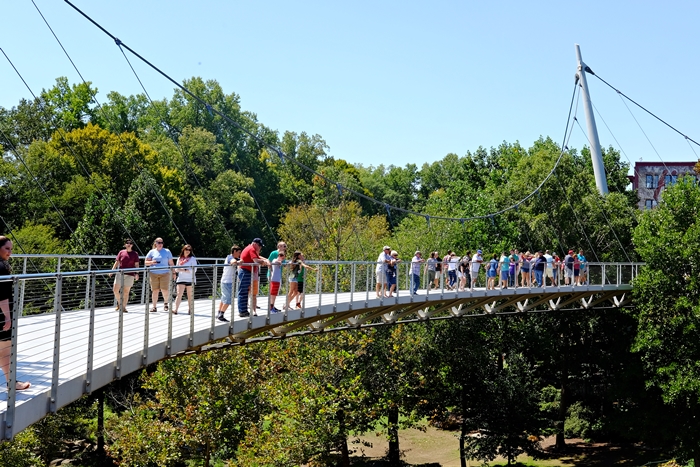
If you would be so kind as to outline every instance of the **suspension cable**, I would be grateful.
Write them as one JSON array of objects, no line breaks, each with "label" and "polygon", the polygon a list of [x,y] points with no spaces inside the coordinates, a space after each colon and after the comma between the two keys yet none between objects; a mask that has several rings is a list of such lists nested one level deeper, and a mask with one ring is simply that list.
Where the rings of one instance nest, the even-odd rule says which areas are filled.
[{"label": "suspension cable", "polygon": [[[31,0],[40,15],[73,67],[81,79],[83,83],[87,85],[86,81],[63,45],[55,33],[39,8],[33,0]],[[185,244],[188,243],[186,239],[175,222],[169,210],[165,204],[162,198],[153,187],[149,181],[147,184],[154,196],[158,201],[172,224],[176,230],[178,234]],[[148,172],[135,158],[122,138],[120,134],[116,134],[125,150],[127,154],[129,154],[138,169]],[[104,110],[102,106],[95,96],[93,94],[92,99],[104,115]]]},{"label": "suspension cable", "polygon": [[[302,163],[295,158],[285,154],[278,148],[249,131],[240,124],[196,95],[128,46],[68,0],[63,0],[81,15],[113,40],[117,46],[123,47],[150,67],[172,83],[185,93],[202,104],[210,111],[217,114],[223,119],[231,124],[277,154],[281,161],[289,160],[298,166],[331,184],[338,186],[339,184]],[[563,147],[555,165],[535,190],[524,198],[514,204],[493,213],[462,218],[439,216],[434,216],[391,205],[344,186],[342,188],[370,202],[384,206],[389,214],[391,210],[427,218],[441,219],[451,221],[466,221],[480,219],[484,219],[510,211],[525,202],[541,189],[544,184],[554,173],[564,153]],[[575,83],[572,101],[575,94],[577,83]],[[567,120],[567,128],[569,123]]]},{"label": "suspension cable", "polygon": [[[195,173],[190,167],[185,153],[175,136],[173,127],[165,121],[162,114],[157,108],[151,98],[142,81],[124,52],[120,47],[121,52],[145,94],[152,107],[156,110],[162,123],[167,130],[181,155],[186,172],[190,173],[196,182],[204,196],[207,197],[207,201],[211,202],[209,198]],[[221,217],[215,209],[213,214],[219,222],[231,244],[233,240]]]},{"label": "suspension cable", "polygon": [[662,123],[667,126],[690,142],[694,143],[695,145],[700,146],[700,143],[691,138],[674,127],[635,101],[613,86],[606,81],[602,78],[594,73],[589,69],[588,72],[597,78],[612,89],[619,95],[623,97],[631,102]]},{"label": "suspension cable", "polygon": [[[105,201],[113,216],[117,221],[127,235],[128,238],[134,242],[134,244],[141,255],[144,254],[136,241],[121,220],[120,216],[117,215],[117,211],[104,194],[100,188],[95,182],[92,175],[77,154],[72,145],[67,139],[65,130],[59,125],[55,125],[64,143],[66,144],[74,158],[87,176],[89,181],[94,185],[101,198]],[[0,51],[5,57],[34,99],[39,103],[43,111],[45,106],[42,100],[37,98],[37,97],[31,88],[2,48],[0,46]]]},{"label": "suspension cable", "polygon": [[[603,215],[605,219],[608,226],[613,234],[621,249],[627,258],[630,263],[631,260],[614,229],[607,216],[603,207],[602,203],[594,203],[600,206],[600,211]],[[580,124],[577,119],[578,126],[583,134],[587,137],[585,132]],[[589,188],[592,192],[592,189],[589,184]],[[589,144],[590,146],[590,140],[588,140]]]}]

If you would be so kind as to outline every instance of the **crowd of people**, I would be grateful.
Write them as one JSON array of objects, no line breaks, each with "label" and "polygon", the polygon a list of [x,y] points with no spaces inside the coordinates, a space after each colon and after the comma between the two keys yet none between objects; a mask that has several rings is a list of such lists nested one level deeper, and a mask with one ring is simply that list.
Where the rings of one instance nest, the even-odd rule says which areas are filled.
[{"label": "crowd of people", "polygon": [[[425,273],[427,288],[436,289],[443,287],[448,290],[464,291],[468,288],[472,290],[476,286],[480,270],[484,267],[486,279],[486,289],[493,290],[497,285],[501,288],[516,287],[546,287],[548,279],[550,286],[559,285],[562,277],[565,285],[585,285],[588,279],[588,262],[582,249],[577,253],[570,249],[563,259],[556,253],[549,250],[532,253],[528,251],[523,253],[516,249],[495,254],[487,261],[479,248],[473,255],[469,251],[461,257],[450,249],[442,259],[438,252],[433,250],[426,260],[420,251],[415,252],[410,265],[410,294],[416,294],[419,288],[421,271]],[[397,265],[402,261],[397,252],[386,245],[378,257],[375,271],[376,279],[376,294],[377,298],[394,296],[397,278]]]},{"label": "crowd of people", "polygon": [[[410,264],[410,294],[417,294],[423,272],[428,288],[462,291],[476,287],[480,271],[484,267],[487,289],[518,287],[541,287],[559,285],[563,281],[563,285],[583,285],[587,282],[588,264],[582,249],[576,254],[572,249],[562,258],[554,251],[521,252],[516,249],[495,254],[488,259],[483,256],[483,252],[480,248],[473,255],[469,251],[462,257],[450,249],[442,258],[436,250],[424,259],[421,251],[415,252]],[[218,321],[229,322],[225,314],[236,295],[239,316],[244,317],[257,314],[257,299],[260,289],[260,267],[266,267],[269,286],[269,312],[274,313],[301,307],[304,294],[304,279],[308,270],[317,270],[307,264],[302,251],[296,251],[287,258],[287,244],[281,240],[267,258],[261,256],[263,240],[256,237],[245,249],[234,244],[225,260],[220,282],[221,296],[217,317]],[[162,238],[156,238],[145,259],[145,264],[149,269],[149,278],[152,294],[151,312],[157,312],[159,294],[163,296],[164,310],[168,311],[168,295],[171,274],[175,277],[177,294],[172,314],[178,313],[184,293],[186,292],[190,314],[193,306],[193,288],[197,263],[191,244],[184,245],[177,260],[164,246]],[[375,272],[377,298],[395,296],[400,259],[397,251],[385,245],[377,260]],[[125,306],[130,289],[138,278],[138,273],[128,272],[118,276],[113,283],[117,310],[127,311]],[[133,242],[128,239],[116,259],[112,269],[139,268],[139,256],[132,250]],[[284,267],[290,268],[289,287],[282,308],[276,307],[281,288]],[[233,283],[237,278],[237,288]]]},{"label": "crowd of people", "polygon": [[[549,250],[523,253],[515,249],[492,255],[487,262],[481,250],[461,256],[450,250],[441,258],[437,251],[431,252],[428,258],[424,258],[421,251],[415,252],[410,264],[410,294],[417,294],[423,272],[428,288],[462,291],[475,288],[482,266],[485,271],[487,289],[515,287],[543,287],[560,285],[563,277],[563,285],[585,285],[588,279],[588,262],[582,249],[577,253],[570,249],[563,259]],[[261,266],[267,267],[269,311],[275,313],[302,307],[305,278],[308,270],[318,270],[305,262],[304,254],[297,250],[288,258],[286,242],[280,241],[267,258],[260,256],[264,245],[262,239],[256,238],[245,248],[234,245],[225,259],[220,282],[221,296],[217,319],[223,322],[230,321],[224,316],[236,295],[239,316],[244,317],[257,314]],[[176,259],[163,243],[163,239],[158,237],[145,257],[151,291],[151,312],[156,312],[160,294],[163,298],[164,311],[168,311],[171,278],[174,277],[177,293],[172,313],[178,314],[184,293],[187,293],[188,313],[193,313],[193,288],[196,282],[197,259],[190,244],[184,245]],[[113,265],[112,270],[130,269],[115,276],[113,287],[117,311],[126,312],[130,289],[139,278],[139,273],[131,270],[140,268],[139,255],[133,251],[133,241],[126,240]],[[12,282],[0,282],[0,368],[5,375],[9,375],[13,297]],[[375,272],[377,298],[394,296],[397,289],[398,268],[401,261],[398,252],[385,245],[377,260]],[[13,246],[9,237],[0,236],[0,276],[12,274],[9,261]],[[291,269],[288,275],[289,286],[282,309],[276,307],[281,288],[283,267]],[[23,390],[31,387],[29,382],[16,381],[16,390]],[[237,287],[233,286],[237,275]]]},{"label": "crowd of people", "polygon": [[[217,316],[218,321],[229,322],[225,315],[235,296],[237,300],[239,317],[255,316],[260,308],[257,303],[260,287],[260,267],[267,267],[267,277],[269,285],[269,312],[276,313],[291,309],[293,301],[297,309],[301,308],[304,295],[304,280],[307,270],[317,271],[314,267],[307,265],[302,251],[296,251],[287,259],[287,244],[282,241],[277,244],[277,248],[266,259],[260,255],[264,245],[262,239],[256,238],[244,248],[234,244],[225,260],[220,282],[221,296]],[[162,294],[164,311],[168,311],[168,296],[171,277],[175,278],[177,293],[172,313],[178,314],[184,293],[187,293],[188,313],[192,313],[194,296],[193,289],[196,279],[197,261],[191,245],[187,244],[182,247],[179,257],[175,259],[168,248],[164,248],[163,239],[159,237],[154,242],[145,259],[152,295],[150,312],[158,312],[158,297]],[[130,271],[116,275],[113,286],[117,311],[128,312],[126,306],[131,288],[140,275]],[[133,251],[133,241],[126,239],[123,250],[119,252],[112,267],[113,270],[139,268],[139,255]],[[289,289],[282,309],[276,307],[277,298],[281,289],[282,267],[289,267]],[[233,288],[236,280],[237,287]]]}]

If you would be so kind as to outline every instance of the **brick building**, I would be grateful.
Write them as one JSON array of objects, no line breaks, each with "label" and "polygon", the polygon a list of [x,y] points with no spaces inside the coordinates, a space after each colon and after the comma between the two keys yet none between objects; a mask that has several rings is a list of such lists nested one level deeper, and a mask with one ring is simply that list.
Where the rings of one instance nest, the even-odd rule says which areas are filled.
[{"label": "brick building", "polygon": [[629,178],[632,178],[633,189],[638,191],[638,205],[639,209],[650,209],[657,204],[666,185],[674,184],[681,175],[690,174],[698,178],[695,169],[695,162],[635,162],[635,174]]}]

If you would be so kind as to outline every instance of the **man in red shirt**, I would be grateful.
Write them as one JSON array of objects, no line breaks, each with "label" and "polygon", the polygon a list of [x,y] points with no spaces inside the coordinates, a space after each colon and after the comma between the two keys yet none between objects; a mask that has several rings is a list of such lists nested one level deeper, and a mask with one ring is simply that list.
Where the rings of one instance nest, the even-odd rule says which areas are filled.
[{"label": "man in red shirt", "polygon": [[263,245],[261,238],[255,238],[250,245],[244,248],[241,254],[241,265],[238,271],[239,286],[238,297],[238,310],[239,316],[244,317],[249,316],[248,307],[248,298],[253,274],[258,274],[259,268],[258,264],[264,264],[269,266],[268,260],[260,256]]},{"label": "man in red shirt", "polygon": [[[120,273],[116,275],[113,286],[113,290],[116,300],[116,310],[119,311],[127,312],[126,306],[128,302],[129,294],[135,280],[138,280],[138,273],[134,272]],[[139,268],[139,255],[132,250],[134,242],[130,239],[125,240],[124,249],[119,252],[112,268],[114,270],[121,269]]]}]

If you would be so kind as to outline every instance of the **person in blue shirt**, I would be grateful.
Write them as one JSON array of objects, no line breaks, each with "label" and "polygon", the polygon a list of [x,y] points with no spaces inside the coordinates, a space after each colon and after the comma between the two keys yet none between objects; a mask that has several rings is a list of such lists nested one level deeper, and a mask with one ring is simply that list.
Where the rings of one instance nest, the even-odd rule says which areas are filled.
[{"label": "person in blue shirt", "polygon": [[489,261],[487,269],[487,289],[494,290],[495,288],[495,280],[498,274],[498,265],[499,263],[497,254],[494,254],[491,260]]},{"label": "person in blue shirt", "polygon": [[580,264],[579,271],[579,285],[583,285],[587,284],[588,278],[588,273],[587,260],[584,255],[584,251],[581,249],[578,254],[577,257]]},{"label": "person in blue shirt", "polygon": [[152,293],[152,304],[151,312],[157,312],[158,291],[160,291],[164,300],[164,310],[168,311],[168,297],[169,285],[171,274],[169,266],[174,266],[173,256],[169,250],[163,247],[163,238],[157,237],[153,244],[153,249],[146,254],[145,265],[149,268],[149,277]]}]

